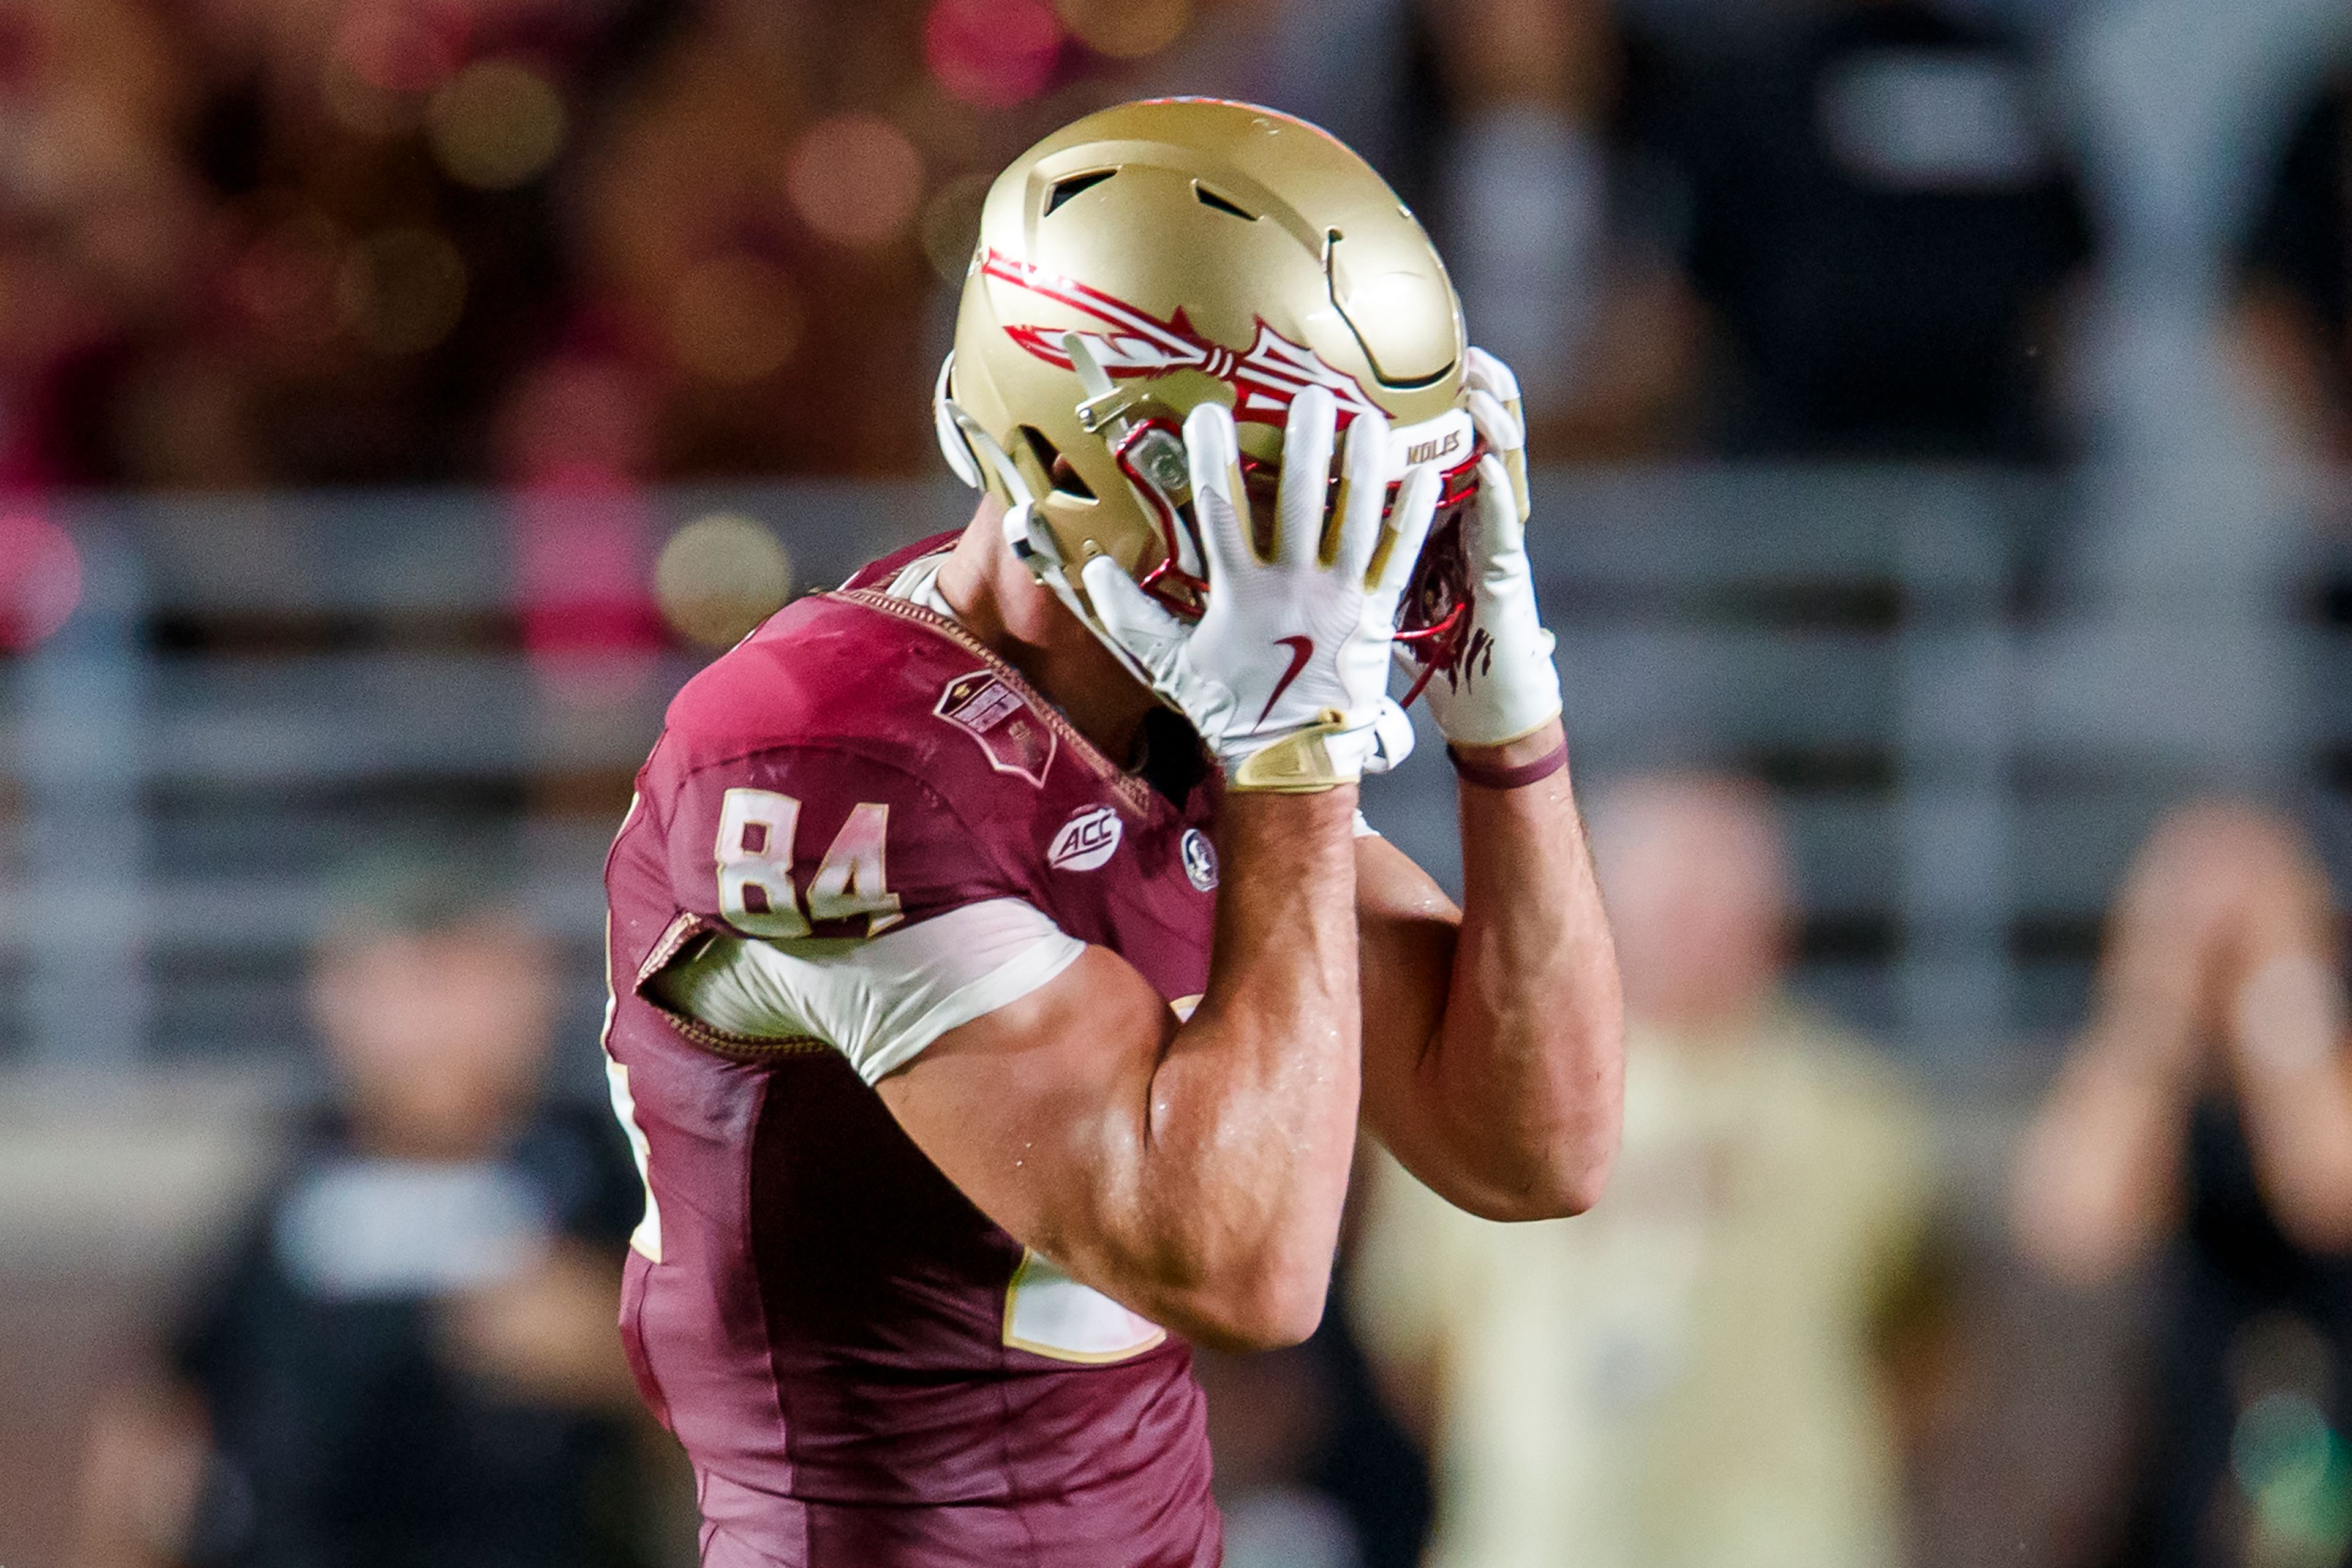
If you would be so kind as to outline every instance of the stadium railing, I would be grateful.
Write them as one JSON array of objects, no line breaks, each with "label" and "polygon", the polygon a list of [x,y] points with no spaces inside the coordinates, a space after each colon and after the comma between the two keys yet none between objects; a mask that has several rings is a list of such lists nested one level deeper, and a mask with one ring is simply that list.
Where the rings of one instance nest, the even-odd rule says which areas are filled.
[{"label": "stadium railing", "polygon": [[[81,552],[83,604],[57,635],[0,665],[0,1061],[125,1071],[143,1065],[303,1058],[302,956],[333,910],[333,866],[408,833],[457,834],[512,858],[535,914],[562,939],[575,980],[566,1027],[592,1041],[602,1000],[600,860],[667,697],[711,652],[641,648],[600,679],[576,679],[528,637],[507,498],[422,491],[196,500],[65,499],[49,509]],[[2084,732],[2049,700],[2053,565],[2066,551],[2072,500],[2063,476],[1974,468],[1701,466],[1540,474],[1536,555],[1568,692],[1571,735],[1585,787],[1643,768],[1733,768],[1769,782],[1789,814],[1805,910],[1801,979],[1826,1001],[1908,1051],[1964,1074],[1997,1067],[2079,1015],[2101,910],[2129,849],[2164,804],[2222,770],[2210,759]],[[781,484],[657,491],[635,499],[643,565],[676,527],[716,511],[758,519],[788,546],[801,588],[827,585],[872,555],[963,520],[969,498],[929,485]],[[2326,777],[2352,705],[2327,705],[2348,648],[2329,625],[2336,570],[2316,548],[2302,595],[2282,594],[2275,633],[2292,648],[2290,690],[2252,694],[2295,715],[2285,783]],[[1366,790],[1373,822],[1443,875],[1452,874],[1450,780],[1433,742],[1412,767]],[[579,1050],[566,1075],[592,1085],[593,1049]]]}]

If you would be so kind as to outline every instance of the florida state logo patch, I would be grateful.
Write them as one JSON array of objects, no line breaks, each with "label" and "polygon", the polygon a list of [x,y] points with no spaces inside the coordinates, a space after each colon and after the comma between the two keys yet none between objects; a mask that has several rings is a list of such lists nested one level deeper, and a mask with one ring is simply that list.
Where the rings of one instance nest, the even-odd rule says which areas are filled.
[{"label": "florida state logo patch", "polygon": [[993,673],[983,669],[955,679],[947,684],[934,712],[972,737],[995,771],[1019,775],[1040,789],[1058,746],[1052,728]]},{"label": "florida state logo patch", "polygon": [[1197,828],[1187,828],[1181,838],[1180,847],[1181,859],[1188,879],[1197,890],[1205,892],[1216,889],[1219,879],[1217,857],[1213,846],[1208,837]]}]

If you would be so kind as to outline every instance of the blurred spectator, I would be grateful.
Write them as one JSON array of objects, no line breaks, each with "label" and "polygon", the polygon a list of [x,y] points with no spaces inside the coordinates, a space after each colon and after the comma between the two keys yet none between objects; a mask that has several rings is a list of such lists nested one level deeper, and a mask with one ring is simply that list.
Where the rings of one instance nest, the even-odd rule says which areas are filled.
[{"label": "blurred spectator", "polygon": [[1704,318],[1669,254],[1628,222],[1626,164],[1614,133],[1623,103],[1625,58],[1614,23],[1603,0],[1483,0],[1473,5],[1424,3],[1420,10],[1434,47],[1452,123],[1444,142],[1439,224],[1475,337],[1519,373],[1537,421],[1529,433],[1538,458],[1624,454],[1669,443],[1678,437],[1702,363]]},{"label": "blurred spectator", "polygon": [[313,1012],[341,1089],[340,1107],[303,1141],[167,1349],[165,1376],[104,1402],[92,1427],[84,1478],[85,1563],[96,1568],[139,1564],[575,1567],[647,1561],[640,1518],[648,1492],[633,1451],[636,1402],[614,1325],[622,1247],[642,1205],[635,1176],[608,1116],[540,1103],[554,1000],[546,940],[463,872],[415,867],[373,872],[315,963]]},{"label": "blurred spectator", "polygon": [[2312,451],[2339,460],[2352,458],[2352,76],[2339,76],[2320,93],[2303,116],[2283,154],[2243,259],[2245,295],[2242,314],[2247,338]]},{"label": "blurred spectator", "polygon": [[1402,1401],[1429,1414],[1440,1458],[1440,1518],[1432,1563],[1449,1568],[1864,1568],[1899,1560],[1899,1470],[1895,1423],[1879,1373],[1915,1274],[1932,1173],[1922,1112],[1876,1054],[1782,993],[1791,921],[1784,850],[1760,792],[1717,779],[1661,777],[1615,790],[1593,813],[1595,845],[1618,938],[1630,1019],[1624,1147],[1606,1201],[1574,1221],[1504,1227],[1461,1215],[1386,1163],[1355,1291],[1367,1341],[1400,1384]]},{"label": "blurred spectator", "polygon": [[0,9],[0,488],[104,477],[112,468],[105,445],[106,389],[133,342],[167,320],[192,285],[204,215],[202,194],[177,155],[177,140],[194,106],[185,43],[162,8],[140,0],[23,0]]},{"label": "blurred spectator", "polygon": [[2060,335],[2060,291],[2087,256],[2086,217],[2042,112],[2033,60],[2022,42],[1982,18],[1927,0],[1841,0],[1821,6],[1783,1],[1733,29],[1652,29],[1636,35],[1628,119],[1653,170],[1650,221],[1680,247],[1728,354],[1712,413],[1717,441],[1734,451],[1834,456],[2022,458],[2049,448],[2044,401],[2051,351]]},{"label": "blurred spectator", "polygon": [[1625,89],[1625,51],[1608,0],[1286,0],[1277,6],[1218,5],[1145,79],[1152,89],[1217,92],[1268,101],[1327,127],[1364,155],[1417,212],[1444,251],[1474,340],[1512,364],[1528,394],[1531,449],[1540,461],[1654,452],[1684,437],[1702,366],[1704,319],[1676,257],[1636,215],[1644,204],[1619,134]]},{"label": "blurred spectator", "polygon": [[2301,831],[2288,820],[2248,806],[2191,807],[2162,823],[2137,858],[2110,917],[2097,1009],[2021,1149],[2012,1194],[2016,1226],[2027,1252],[2068,1282],[2095,1284],[2148,1258],[2156,1263],[2158,1320],[2129,1522],[2108,1561],[2138,1568],[2342,1562],[2352,1541],[2352,1097],[2337,919],[2325,878]]},{"label": "blurred spectator", "polygon": [[1444,195],[1433,212],[1477,342],[1513,365],[1533,407],[1556,427],[1587,389],[1611,263],[1610,153],[1603,137],[1622,65],[1612,23],[1601,0],[1475,0],[1468,5],[1421,5],[1416,13],[1432,47],[1445,115],[1434,182]]}]

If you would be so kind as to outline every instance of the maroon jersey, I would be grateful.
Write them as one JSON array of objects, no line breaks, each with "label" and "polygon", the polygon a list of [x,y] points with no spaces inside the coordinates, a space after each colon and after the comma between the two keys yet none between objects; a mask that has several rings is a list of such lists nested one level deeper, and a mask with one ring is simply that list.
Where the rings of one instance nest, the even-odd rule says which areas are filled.
[{"label": "maroon jersey", "polygon": [[1186,1346],[1067,1279],[989,1220],[925,1158],[835,1042],[731,1035],[668,1004],[656,978],[707,946],[744,938],[866,949],[977,906],[1029,905],[1076,941],[1118,952],[1177,1005],[1205,988],[1215,881],[1203,787],[1181,805],[1106,760],[1012,669],[947,617],[876,590],[895,561],[789,607],[688,684],[673,703],[607,867],[613,996],[607,1069],[646,1177],[649,1205],[625,1277],[621,1328],[643,1394],[694,1461],[709,1565],[1198,1565],[1220,1559],[1202,1400]]}]

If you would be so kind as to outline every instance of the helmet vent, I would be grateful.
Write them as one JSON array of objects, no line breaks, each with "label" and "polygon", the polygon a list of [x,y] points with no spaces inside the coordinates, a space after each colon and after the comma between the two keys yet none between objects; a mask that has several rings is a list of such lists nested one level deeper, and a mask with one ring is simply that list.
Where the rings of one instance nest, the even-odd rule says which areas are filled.
[{"label": "helmet vent", "polygon": [[1201,205],[1248,221],[1255,221],[1255,216],[1232,201],[1196,183],[1194,188],[1196,198]]},{"label": "helmet vent", "polygon": [[1118,172],[1115,169],[1096,171],[1073,176],[1055,182],[1051,188],[1044,210],[1044,216],[1050,216],[1068,201],[1086,191],[1111,178]]},{"label": "helmet vent", "polygon": [[1069,461],[1043,432],[1034,426],[1021,426],[1018,432],[1052,490],[1065,496],[1089,500],[1097,500],[1096,494]]}]

